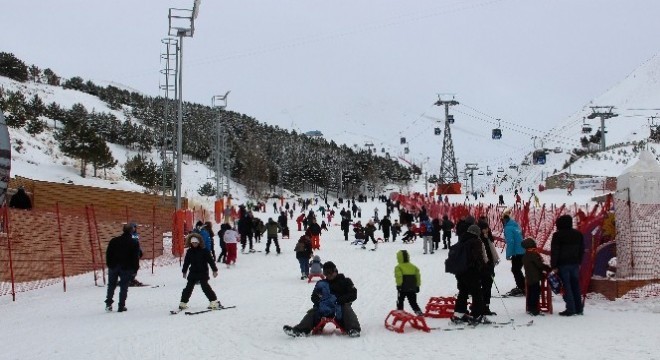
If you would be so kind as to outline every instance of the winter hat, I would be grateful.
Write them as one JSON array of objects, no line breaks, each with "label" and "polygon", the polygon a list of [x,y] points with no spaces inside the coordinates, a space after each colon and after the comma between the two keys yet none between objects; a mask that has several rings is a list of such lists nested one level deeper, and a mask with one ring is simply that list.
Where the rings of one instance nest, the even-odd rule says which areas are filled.
[{"label": "winter hat", "polygon": [[320,262],[321,258],[320,260],[320,256],[316,255],[313,257],[314,262],[315,261]]},{"label": "winter hat", "polygon": [[198,221],[196,224],[196,227],[203,226],[203,222],[202,221]]},{"label": "winter hat", "polygon": [[530,238],[527,238],[523,240],[521,244],[523,248],[527,249],[530,248],[536,248],[537,246],[537,245],[534,239]]},{"label": "winter hat", "polygon": [[467,232],[468,233],[479,236],[481,232],[479,226],[473,224],[468,227]]},{"label": "winter hat", "polygon": [[465,219],[465,223],[469,224],[472,225],[470,224],[475,224],[475,219],[472,215],[468,215]]}]

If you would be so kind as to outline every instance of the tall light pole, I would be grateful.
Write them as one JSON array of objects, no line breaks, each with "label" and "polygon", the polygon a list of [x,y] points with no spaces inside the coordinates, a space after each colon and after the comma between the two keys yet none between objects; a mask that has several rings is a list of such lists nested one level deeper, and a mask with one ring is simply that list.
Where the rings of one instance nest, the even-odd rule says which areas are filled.
[{"label": "tall light pole", "polygon": [[[224,172],[222,168],[221,157],[226,155],[223,152],[221,156],[221,141],[222,140],[221,125],[221,114],[227,106],[227,98],[230,92],[229,90],[223,95],[216,95],[212,97],[212,107],[218,109],[218,113],[216,118],[215,161],[216,183],[216,199],[220,199],[224,196],[221,190],[221,181],[224,177]],[[226,181],[229,181],[228,177]]]},{"label": "tall light pole", "polygon": [[193,10],[187,9],[170,8],[168,13],[169,27],[168,32],[169,36],[179,36],[178,46],[179,46],[177,67],[178,79],[178,109],[177,132],[177,159],[176,182],[176,210],[181,209],[182,181],[182,125],[183,119],[182,82],[183,78],[182,74],[183,60],[183,37],[193,37],[195,28],[194,23],[199,11],[199,7],[201,0],[194,0]]}]

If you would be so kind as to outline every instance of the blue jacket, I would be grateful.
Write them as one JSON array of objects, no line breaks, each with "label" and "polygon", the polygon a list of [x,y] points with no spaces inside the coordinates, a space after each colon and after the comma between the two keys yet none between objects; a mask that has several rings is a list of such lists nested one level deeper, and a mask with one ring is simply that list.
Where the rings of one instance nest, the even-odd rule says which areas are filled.
[{"label": "blue jacket", "polygon": [[341,307],[337,303],[337,298],[330,290],[329,282],[326,280],[321,280],[317,282],[313,291],[314,297],[319,300],[316,306],[318,313],[321,317],[334,317],[339,320],[342,319],[342,312]]},{"label": "blue jacket", "polygon": [[194,230],[194,232],[198,232],[202,237],[205,244],[205,249],[210,252],[212,252],[213,247],[212,240],[208,231],[204,228],[203,227],[200,231]]},{"label": "blue jacket", "polygon": [[525,249],[522,247],[522,243],[523,239],[521,229],[519,225],[512,219],[509,219],[504,225],[503,231],[506,243],[506,255],[507,259],[508,259],[515,255],[522,255],[525,253]]}]

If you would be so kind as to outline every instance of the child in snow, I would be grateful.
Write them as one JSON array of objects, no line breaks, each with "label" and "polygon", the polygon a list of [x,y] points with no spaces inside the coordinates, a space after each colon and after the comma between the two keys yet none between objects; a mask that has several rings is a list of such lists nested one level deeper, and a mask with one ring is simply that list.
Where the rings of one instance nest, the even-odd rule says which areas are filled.
[{"label": "child in snow", "polygon": [[523,265],[524,267],[527,290],[526,295],[527,313],[534,316],[539,315],[538,302],[539,302],[541,287],[541,281],[546,272],[551,270],[550,266],[546,265],[539,254],[535,240],[531,238],[528,238],[522,241],[522,246],[526,251],[522,258]]},{"label": "child in snow", "polygon": [[240,236],[238,232],[230,227],[225,230],[224,236],[224,240],[227,254],[225,255],[227,268],[233,263],[235,266],[237,255],[237,244],[240,240]]},{"label": "child in snow", "polygon": [[334,318],[341,322],[342,316],[342,311],[341,306],[338,306],[337,302],[337,298],[330,290],[330,285],[328,281],[324,279],[317,282],[313,291],[312,298],[314,302],[314,307],[315,312],[314,317],[314,323],[318,323],[322,317]]},{"label": "child in snow", "polygon": [[323,275],[323,271],[322,268],[323,264],[320,257],[321,256],[315,255],[312,260],[312,261],[309,262],[309,276],[316,275]]},{"label": "child in snow", "polygon": [[182,290],[181,301],[178,308],[182,310],[188,308],[188,302],[196,284],[200,283],[202,290],[210,302],[207,309],[217,309],[221,307],[216,295],[208,282],[210,278],[208,271],[209,265],[213,271],[213,278],[217,277],[218,273],[218,268],[217,268],[210,252],[205,248],[205,244],[201,235],[197,233],[191,233],[186,238],[186,242],[185,246],[188,247],[185,257],[182,270],[184,279],[187,279],[187,286]]},{"label": "child in snow", "polygon": [[406,250],[401,250],[396,253],[398,263],[394,269],[395,279],[398,297],[397,300],[397,310],[403,310],[405,297],[408,301],[411,307],[417,316],[422,316],[423,314],[417,302],[416,297],[417,294],[421,285],[421,275],[419,270],[415,265],[410,262],[409,255]]}]

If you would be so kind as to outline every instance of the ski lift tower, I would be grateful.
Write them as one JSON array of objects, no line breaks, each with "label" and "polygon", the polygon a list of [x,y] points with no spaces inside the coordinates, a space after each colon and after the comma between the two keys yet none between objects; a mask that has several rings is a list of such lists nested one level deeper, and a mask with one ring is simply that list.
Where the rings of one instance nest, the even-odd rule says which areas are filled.
[{"label": "ski lift tower", "polygon": [[[223,135],[221,131],[221,124],[222,112],[227,108],[227,98],[230,92],[229,90],[223,95],[214,95],[212,98],[212,106],[214,109],[218,109],[216,116],[216,125],[214,151],[216,190],[216,199],[224,198],[224,180],[225,176],[224,165],[224,161],[225,153],[222,151],[223,147],[222,145]],[[230,181],[227,175],[227,183]]]},{"label": "ski lift tower", "polygon": [[438,184],[440,185],[444,184],[457,183],[459,182],[455,155],[454,150],[452,136],[451,138],[449,107],[460,104],[458,101],[454,100],[453,95],[451,100],[443,100],[441,95],[438,95],[439,98],[435,105],[440,106],[444,106],[445,110],[445,120],[443,144],[441,159],[440,174],[438,178]]},{"label": "ski lift tower", "polygon": [[178,92],[178,110],[176,150],[177,159],[176,170],[176,210],[181,209],[182,185],[182,150],[183,134],[182,130],[183,116],[182,87],[183,45],[183,37],[193,37],[195,28],[195,20],[198,15],[201,0],[194,0],[193,10],[187,9],[169,8],[168,17],[168,35],[173,37],[178,36],[178,60],[177,62],[178,68],[176,72],[178,76],[177,88]]},{"label": "ski lift tower", "polygon": [[600,136],[601,134],[600,141],[600,151],[604,151],[606,147],[605,134],[606,133],[605,128],[605,120],[614,117],[618,116],[618,114],[613,113],[614,106],[591,106],[592,112],[588,117],[588,119],[593,119],[597,117],[601,118]]},{"label": "ski lift tower", "polygon": [[474,192],[474,171],[479,169],[478,164],[476,163],[466,163],[465,166],[465,171],[466,175],[469,171],[470,182],[471,180],[470,188],[471,186],[471,192]]}]

